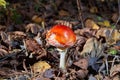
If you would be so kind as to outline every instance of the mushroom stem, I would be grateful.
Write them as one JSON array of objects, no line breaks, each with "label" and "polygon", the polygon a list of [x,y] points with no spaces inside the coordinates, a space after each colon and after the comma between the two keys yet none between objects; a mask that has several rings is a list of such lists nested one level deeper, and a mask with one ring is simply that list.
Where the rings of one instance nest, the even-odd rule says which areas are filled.
[{"label": "mushroom stem", "polygon": [[67,69],[66,68],[66,57],[67,49],[63,50],[60,49],[58,50],[60,55],[60,59],[59,68],[61,68],[63,70]]}]

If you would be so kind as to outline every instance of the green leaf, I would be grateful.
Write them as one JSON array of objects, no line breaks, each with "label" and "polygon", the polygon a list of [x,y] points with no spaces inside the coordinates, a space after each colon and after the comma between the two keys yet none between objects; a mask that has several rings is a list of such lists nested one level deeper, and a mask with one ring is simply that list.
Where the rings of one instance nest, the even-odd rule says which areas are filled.
[{"label": "green leaf", "polygon": [[113,49],[110,49],[108,53],[114,55],[116,55],[117,54],[117,50]]},{"label": "green leaf", "polygon": [[111,25],[111,27],[113,30],[116,26],[115,25]]},{"label": "green leaf", "polygon": [[102,17],[98,16],[97,17],[97,18],[100,22],[102,19]]}]

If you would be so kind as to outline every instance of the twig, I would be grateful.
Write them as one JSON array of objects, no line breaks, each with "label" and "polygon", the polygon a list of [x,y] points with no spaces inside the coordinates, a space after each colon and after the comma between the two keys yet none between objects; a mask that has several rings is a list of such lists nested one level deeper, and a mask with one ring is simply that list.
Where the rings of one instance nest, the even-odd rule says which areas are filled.
[{"label": "twig", "polygon": [[110,35],[110,38],[115,29],[120,19],[120,0],[118,0],[118,18],[114,26],[115,26],[112,31]]},{"label": "twig", "polygon": [[23,67],[26,72],[28,72],[25,62],[25,58],[23,61]]},{"label": "twig", "polygon": [[108,69],[109,71],[108,66],[108,62],[106,58],[105,62],[106,66],[107,74],[109,74]]},{"label": "twig", "polygon": [[116,60],[117,59],[119,63],[120,59],[119,61],[119,56],[115,56],[113,59],[112,63],[112,67],[113,67]]},{"label": "twig", "polygon": [[81,5],[81,1],[80,0],[76,0],[77,4],[78,11],[79,15],[79,20],[81,21],[82,27],[83,29],[84,27],[84,25],[82,17],[82,12]]}]

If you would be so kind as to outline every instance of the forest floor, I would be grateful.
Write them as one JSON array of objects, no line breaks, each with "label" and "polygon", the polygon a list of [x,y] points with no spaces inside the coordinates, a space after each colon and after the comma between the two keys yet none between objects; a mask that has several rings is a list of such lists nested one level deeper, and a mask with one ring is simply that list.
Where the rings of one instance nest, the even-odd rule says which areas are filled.
[{"label": "forest floor", "polygon": [[[57,0],[5,0],[7,1],[1,0],[0,3],[0,80],[120,80],[120,25],[119,21],[120,17],[120,1],[114,0]],[[66,59],[66,72],[59,68],[60,59],[60,55],[58,51],[55,46],[50,45],[46,40],[46,34],[53,26],[58,24],[67,26],[72,29],[76,36],[76,42],[73,46],[69,47],[67,52]]]}]

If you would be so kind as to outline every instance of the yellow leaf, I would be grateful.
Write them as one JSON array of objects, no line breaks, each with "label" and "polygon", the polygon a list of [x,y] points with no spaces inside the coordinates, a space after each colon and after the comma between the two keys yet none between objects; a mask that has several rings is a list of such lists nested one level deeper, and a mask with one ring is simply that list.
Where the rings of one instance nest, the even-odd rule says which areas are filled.
[{"label": "yellow leaf", "polygon": [[7,4],[5,0],[0,0],[0,6],[4,6],[2,7],[6,8],[6,4]]},{"label": "yellow leaf", "polygon": [[85,22],[85,26],[88,28],[97,29],[99,29],[99,26],[91,19],[87,19]]},{"label": "yellow leaf", "polygon": [[47,62],[43,61],[38,61],[40,62],[35,63],[32,67],[33,72],[37,73],[37,72],[41,73],[46,71],[46,70],[51,68],[51,67]]},{"label": "yellow leaf", "polygon": [[98,22],[99,25],[107,27],[110,27],[110,22],[107,20],[102,21],[104,22]]}]

